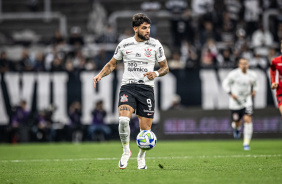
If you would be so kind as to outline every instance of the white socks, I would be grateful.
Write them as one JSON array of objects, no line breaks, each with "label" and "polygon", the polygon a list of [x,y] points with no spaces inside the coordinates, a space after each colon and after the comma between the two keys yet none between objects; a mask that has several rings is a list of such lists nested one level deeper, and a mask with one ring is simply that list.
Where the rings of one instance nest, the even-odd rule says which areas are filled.
[{"label": "white socks", "polygon": [[249,145],[252,137],[253,131],[253,123],[251,122],[249,123],[244,123],[244,140],[243,145]]},{"label": "white socks", "polygon": [[[130,119],[128,117],[124,117],[123,116],[119,117],[119,128],[118,126],[120,138],[123,146],[123,150],[124,154],[126,151],[127,153],[130,152],[129,144],[130,140],[130,128],[129,123]],[[141,149],[140,150],[138,154],[138,158],[144,158],[145,156],[146,151],[145,151]],[[141,128],[140,131],[142,131]]]},{"label": "white socks", "polygon": [[145,158],[145,155],[146,151],[141,149],[140,149],[138,154],[138,158]]},{"label": "white socks", "polygon": [[123,152],[130,152],[129,144],[130,140],[130,128],[129,123],[130,119],[128,117],[124,117],[123,116],[119,117],[119,133],[120,137],[123,147]]}]

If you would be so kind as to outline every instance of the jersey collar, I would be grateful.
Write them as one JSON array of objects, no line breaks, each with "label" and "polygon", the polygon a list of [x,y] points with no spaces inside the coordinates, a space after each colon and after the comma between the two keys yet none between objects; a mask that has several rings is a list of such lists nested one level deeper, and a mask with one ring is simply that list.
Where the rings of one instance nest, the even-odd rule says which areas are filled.
[{"label": "jersey collar", "polygon": [[151,38],[149,36],[149,40],[148,40],[141,42],[137,42],[135,38],[135,36],[133,36],[134,43],[136,44],[145,43],[149,42]]}]

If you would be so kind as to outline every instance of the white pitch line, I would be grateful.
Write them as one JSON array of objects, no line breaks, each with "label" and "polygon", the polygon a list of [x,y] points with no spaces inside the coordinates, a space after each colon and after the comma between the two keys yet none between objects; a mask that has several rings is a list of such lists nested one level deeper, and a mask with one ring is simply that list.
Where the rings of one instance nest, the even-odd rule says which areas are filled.
[{"label": "white pitch line", "polygon": [[[248,154],[250,155],[223,155],[205,156],[206,155],[198,156],[191,156],[173,157],[146,157],[146,159],[154,159],[158,160],[169,159],[192,159],[201,158],[199,159],[207,158],[211,159],[212,158],[256,158],[269,157],[267,158],[276,157],[282,157],[282,155],[281,154],[269,155],[252,155]],[[114,158],[82,158],[64,159],[40,159],[22,160],[0,160],[0,162],[5,163],[14,163],[33,162],[66,162],[85,161],[101,161],[114,160],[118,160],[121,158],[112,157]],[[130,158],[131,159],[137,159],[136,157]]]}]

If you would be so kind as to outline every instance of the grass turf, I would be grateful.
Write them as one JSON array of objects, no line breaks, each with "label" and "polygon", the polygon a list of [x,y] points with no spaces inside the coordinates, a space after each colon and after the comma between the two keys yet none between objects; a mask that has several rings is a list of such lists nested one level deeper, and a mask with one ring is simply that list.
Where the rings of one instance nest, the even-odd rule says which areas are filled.
[{"label": "grass turf", "polygon": [[182,183],[211,183],[222,184],[231,183],[238,184],[265,183],[278,184],[282,183],[282,140],[253,140],[251,146],[252,151],[243,151],[242,146],[242,141],[228,140],[215,141],[159,141],[154,149],[146,153],[147,170],[138,170],[136,158],[138,151],[135,141],[131,143],[132,156],[126,169],[122,170],[118,168],[118,162],[122,153],[121,142],[92,143],[76,144],[59,143],[57,144],[31,144],[9,145],[0,145],[0,184],[31,184],[54,183],[58,184],[63,183],[77,184],[98,183],[116,184],[121,183],[133,183],[137,184],[150,182],[155,184]]}]

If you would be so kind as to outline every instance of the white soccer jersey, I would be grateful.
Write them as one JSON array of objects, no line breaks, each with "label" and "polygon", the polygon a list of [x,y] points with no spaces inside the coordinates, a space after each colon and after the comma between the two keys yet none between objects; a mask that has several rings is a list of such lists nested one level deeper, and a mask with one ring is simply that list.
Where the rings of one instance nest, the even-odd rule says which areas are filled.
[{"label": "white soccer jersey", "polygon": [[228,93],[230,93],[230,92],[236,96],[237,96],[238,100],[234,100],[230,95],[229,100],[229,108],[232,110],[237,110],[245,108],[247,108],[253,105],[252,100],[251,94],[252,90],[257,91],[258,90],[257,79],[255,72],[249,70],[244,74],[239,67],[236,69],[232,70],[224,80],[222,84],[224,90]]},{"label": "white soccer jersey", "polygon": [[154,87],[154,80],[150,80],[142,75],[145,73],[154,71],[154,67],[156,62],[160,62],[166,59],[163,48],[161,44],[158,40],[151,38],[149,40],[141,42],[137,42],[134,37],[130,37],[121,41],[118,45],[115,51],[114,56],[115,60],[123,60],[124,64],[124,72],[122,80],[122,85],[133,83],[143,84],[148,85]]}]

